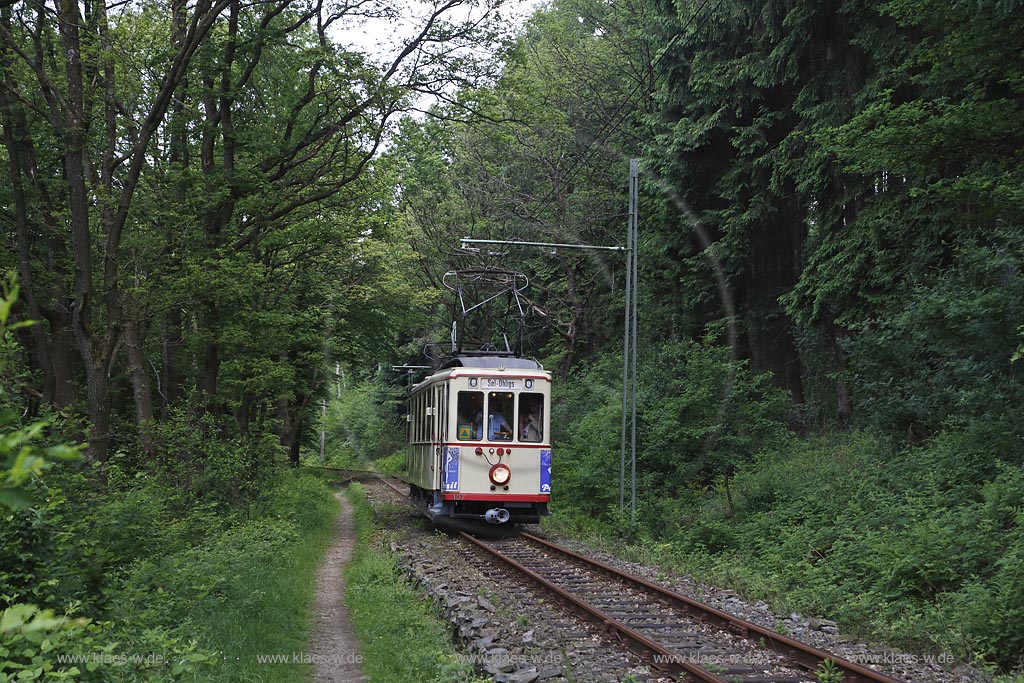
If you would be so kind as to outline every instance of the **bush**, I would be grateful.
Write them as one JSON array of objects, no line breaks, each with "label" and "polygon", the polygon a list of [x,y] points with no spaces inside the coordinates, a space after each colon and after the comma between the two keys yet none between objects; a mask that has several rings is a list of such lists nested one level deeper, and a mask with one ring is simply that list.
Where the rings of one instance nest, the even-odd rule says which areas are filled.
[{"label": "bush", "polygon": [[403,417],[405,410],[405,390],[387,385],[381,378],[371,381],[359,382],[350,387],[343,388],[339,396],[329,402],[326,419],[326,437],[327,447],[325,465],[346,468],[366,468],[373,461],[389,456],[402,449],[405,443],[407,427]]},{"label": "bush", "polygon": [[215,659],[209,654],[197,650],[194,643],[181,640],[163,630],[150,628],[132,632],[120,629],[109,622],[96,622],[83,618],[56,617],[50,610],[42,611],[31,605],[18,604],[0,612],[0,683],[17,681],[46,680],[81,681],[85,683],[129,683],[140,680],[164,683],[210,680],[201,674]]},{"label": "bush", "polygon": [[[679,498],[695,497],[701,488],[719,486],[728,493],[731,479],[738,466],[765,450],[778,447],[786,438],[785,420],[788,403],[784,393],[770,384],[768,376],[752,376],[744,362],[729,360],[728,351],[706,340],[702,343],[669,342],[648,351],[640,364],[637,416],[638,523],[637,530],[658,537],[664,535],[668,523],[681,521]],[[573,515],[600,516],[611,522],[610,510],[617,510],[620,454],[621,366],[612,358],[585,369],[568,381],[554,386],[552,418],[555,453],[553,476],[557,482],[554,499],[561,509],[571,506]],[[559,492],[571,492],[564,499]]]},{"label": "bush", "polygon": [[158,457],[143,469],[149,469],[173,496],[172,501],[179,514],[186,514],[195,506],[212,505],[224,510],[249,503],[265,495],[269,483],[286,458],[277,436],[270,432],[253,431],[244,436],[233,436],[234,429],[228,417],[217,417],[195,406],[187,405],[172,411],[168,419],[153,426],[153,431]]},{"label": "bush", "polygon": [[793,442],[789,451],[762,455],[738,467],[732,483],[736,514],[729,516],[722,491],[708,490],[698,497],[681,499],[685,521],[673,531],[671,549],[663,553],[711,581],[719,581],[759,598],[773,600],[777,610],[822,614],[840,620],[844,628],[882,635],[894,642],[971,659],[982,656],[1007,668],[1018,665],[1022,644],[1019,625],[1024,605],[1024,468],[1003,463],[955,465],[956,455],[970,461],[978,444],[970,444],[975,432],[946,433],[929,445],[901,448],[887,438],[863,431]]},{"label": "bush", "polygon": [[[169,497],[158,476],[124,476],[121,457],[106,464],[55,468],[48,473],[45,486],[40,483],[36,507],[4,515],[16,523],[0,525],[5,560],[0,566],[8,612],[0,622],[0,682],[8,675],[36,675],[85,681],[204,680],[206,674],[243,671],[246,678],[263,672],[250,651],[295,651],[304,647],[313,577],[322,550],[330,536],[336,505],[325,485],[315,477],[279,470],[266,486],[263,495],[236,509],[206,501],[181,513],[181,498]],[[214,655],[218,651],[232,652],[231,662]]]},{"label": "bush", "polygon": [[993,420],[1013,435],[995,454],[1021,462],[1020,440],[1024,434],[1017,407],[1024,403],[1022,367],[1010,360],[1020,344],[1017,327],[1024,313],[1024,278],[1020,274],[1024,261],[1020,230],[994,230],[990,246],[967,240],[954,248],[950,265],[910,280],[873,318],[858,325],[849,342],[851,383],[860,419],[866,424],[920,440],[952,427],[959,431],[969,420]]}]

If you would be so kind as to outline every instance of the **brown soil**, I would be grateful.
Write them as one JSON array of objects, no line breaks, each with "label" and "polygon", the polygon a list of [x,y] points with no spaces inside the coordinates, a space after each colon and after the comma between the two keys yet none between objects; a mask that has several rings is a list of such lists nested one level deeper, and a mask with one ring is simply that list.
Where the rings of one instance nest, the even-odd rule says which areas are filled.
[{"label": "brown soil", "polygon": [[360,667],[362,658],[359,652],[359,644],[350,622],[345,601],[345,585],[343,570],[352,555],[355,543],[351,506],[341,493],[334,494],[342,507],[336,521],[334,538],[318,571],[314,629],[311,654],[314,665],[314,682],[319,683],[360,683],[365,680]]}]

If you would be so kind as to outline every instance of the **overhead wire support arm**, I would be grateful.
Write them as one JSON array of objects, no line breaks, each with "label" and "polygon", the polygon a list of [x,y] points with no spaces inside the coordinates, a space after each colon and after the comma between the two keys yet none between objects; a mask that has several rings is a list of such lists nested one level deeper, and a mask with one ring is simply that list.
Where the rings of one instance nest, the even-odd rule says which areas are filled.
[{"label": "overhead wire support arm", "polygon": [[[602,250],[626,254],[623,353],[623,390],[621,408],[621,440],[619,478],[619,501],[620,511],[625,512],[626,505],[627,449],[629,456],[630,504],[630,518],[634,523],[636,519],[637,474],[637,401],[638,390],[637,363],[638,281],[639,161],[631,158],[629,166],[629,195],[627,237],[627,246],[614,246],[537,242],[515,239],[493,240],[464,237],[460,240],[460,246],[464,251],[471,245],[495,245],[509,247],[528,247],[548,249]],[[704,0],[705,4],[713,0]]]},{"label": "overhead wire support arm", "polygon": [[616,246],[588,245],[561,243],[535,242],[516,240],[488,240],[465,237],[460,240],[463,249],[470,244],[483,244],[509,246],[564,249],[601,250],[623,252],[629,251],[629,247]]}]

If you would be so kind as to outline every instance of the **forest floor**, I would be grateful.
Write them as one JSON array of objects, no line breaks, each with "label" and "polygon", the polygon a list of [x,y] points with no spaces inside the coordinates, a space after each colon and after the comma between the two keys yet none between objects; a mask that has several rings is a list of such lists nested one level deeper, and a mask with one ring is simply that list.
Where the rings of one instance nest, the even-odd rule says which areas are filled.
[{"label": "forest floor", "polygon": [[362,657],[359,653],[359,642],[352,627],[345,601],[345,584],[344,569],[354,553],[356,538],[352,516],[352,507],[342,492],[334,494],[341,507],[335,525],[334,536],[318,571],[315,607],[315,623],[311,646],[311,653],[314,666],[314,682],[319,683],[353,683],[365,681],[361,669]]}]

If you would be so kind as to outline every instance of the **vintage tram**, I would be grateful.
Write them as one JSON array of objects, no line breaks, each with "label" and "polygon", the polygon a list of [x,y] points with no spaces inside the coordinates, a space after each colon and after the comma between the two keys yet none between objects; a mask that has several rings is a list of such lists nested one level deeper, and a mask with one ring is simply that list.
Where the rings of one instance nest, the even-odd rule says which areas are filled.
[{"label": "vintage tram", "polygon": [[550,401],[552,376],[535,361],[514,355],[460,353],[447,358],[434,372],[410,389],[407,475],[414,500],[429,518],[458,518],[484,520],[492,524],[535,523],[549,513],[548,504],[551,491]]}]

